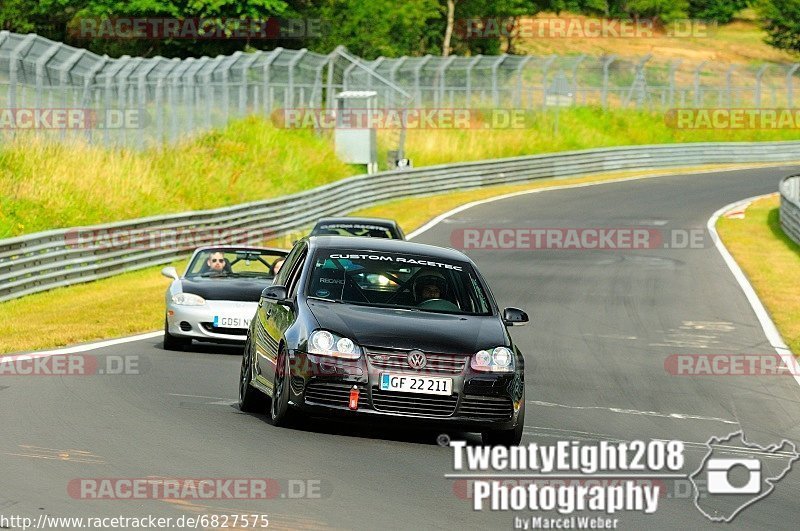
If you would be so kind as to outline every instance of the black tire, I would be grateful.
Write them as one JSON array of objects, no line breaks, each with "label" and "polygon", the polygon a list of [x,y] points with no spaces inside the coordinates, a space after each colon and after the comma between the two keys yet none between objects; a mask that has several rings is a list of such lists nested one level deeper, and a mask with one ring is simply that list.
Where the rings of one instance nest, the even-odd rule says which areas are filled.
[{"label": "black tire", "polygon": [[482,432],[482,441],[484,445],[499,446],[517,446],[520,444],[524,429],[525,407],[524,396],[518,416],[516,426],[508,430],[491,430]]},{"label": "black tire", "polygon": [[174,351],[182,350],[186,347],[190,346],[192,340],[189,338],[183,338],[174,336],[169,333],[168,323],[165,317],[163,344],[163,349]]},{"label": "black tire", "polygon": [[252,378],[252,358],[250,350],[250,341],[245,344],[239,381],[239,394],[238,405],[240,410],[244,412],[259,413],[264,413],[266,409],[266,397],[259,391],[250,385]]},{"label": "black tire", "polygon": [[295,413],[289,405],[289,379],[290,377],[288,355],[285,346],[282,346],[278,356],[271,400],[270,409],[270,418],[272,425],[280,427],[287,427],[293,424],[296,416]]}]

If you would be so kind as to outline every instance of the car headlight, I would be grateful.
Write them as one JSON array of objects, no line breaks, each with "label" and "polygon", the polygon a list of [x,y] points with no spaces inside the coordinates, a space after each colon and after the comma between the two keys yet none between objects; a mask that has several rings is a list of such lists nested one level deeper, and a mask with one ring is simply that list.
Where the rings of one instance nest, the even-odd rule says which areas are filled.
[{"label": "car headlight", "polygon": [[351,339],[337,335],[326,330],[316,330],[309,336],[307,349],[308,353],[326,356],[338,357],[348,359],[358,359],[361,355],[361,348]]},{"label": "car headlight", "polygon": [[205,299],[195,294],[187,293],[179,293],[172,296],[172,302],[178,305],[195,306],[199,306],[205,304]]},{"label": "car headlight", "polygon": [[478,371],[493,372],[509,372],[514,370],[514,358],[513,353],[508,347],[498,347],[491,349],[482,350],[473,355],[471,361],[471,368]]}]

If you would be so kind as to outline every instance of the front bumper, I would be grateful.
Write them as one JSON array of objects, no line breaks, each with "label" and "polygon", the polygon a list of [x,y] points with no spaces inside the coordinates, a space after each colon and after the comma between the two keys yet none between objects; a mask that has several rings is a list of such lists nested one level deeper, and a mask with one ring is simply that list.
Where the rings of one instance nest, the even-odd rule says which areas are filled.
[{"label": "front bumper", "polygon": [[[474,371],[469,366],[468,360],[458,372],[453,368],[447,371],[428,370],[416,371],[409,368],[387,368],[374,365],[367,356],[355,361],[348,361],[317,356],[298,351],[290,352],[290,401],[292,405],[313,415],[357,418],[393,422],[403,419],[417,423],[463,429],[467,431],[479,431],[492,429],[507,430],[515,427],[524,396],[524,371],[520,368],[510,373],[489,373]],[[453,394],[449,396],[386,391],[380,389],[380,375],[385,372],[396,374],[453,378]],[[354,385],[358,390],[358,407],[354,410],[349,408],[349,397]]]},{"label": "front bumper", "polygon": [[[202,306],[188,306],[171,303],[167,304],[167,326],[170,334],[177,337],[194,339],[204,341],[231,343],[245,343],[250,322],[254,318],[259,303],[250,302],[208,300]],[[223,326],[235,321],[236,326]]]}]

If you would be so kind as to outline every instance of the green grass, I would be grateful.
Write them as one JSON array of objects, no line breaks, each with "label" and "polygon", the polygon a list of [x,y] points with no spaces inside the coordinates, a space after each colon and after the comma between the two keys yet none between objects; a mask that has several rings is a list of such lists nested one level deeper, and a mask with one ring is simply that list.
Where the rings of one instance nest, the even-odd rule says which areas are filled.
[{"label": "green grass", "polygon": [[[61,288],[1,303],[2,312],[6,317],[0,323],[0,354],[68,345],[128,335],[155,330],[163,327],[164,313],[164,294],[170,281],[159,274],[160,267],[123,274],[94,282]],[[171,264],[185,266],[184,261]]]},{"label": "green grass", "polygon": [[755,202],[747,208],[744,219],[721,218],[716,226],[721,238],[748,278],[782,335],[786,343],[795,355],[800,355],[800,246],[787,237],[780,227],[779,216],[779,197],[770,197]]},{"label": "green grass", "polygon": [[408,132],[407,147],[408,154],[413,160],[416,167],[456,160],[480,160],[489,158],[519,156],[541,153],[615,146],[685,142],[797,140],[796,131],[786,130],[769,131],[765,130],[677,130],[666,125],[663,113],[640,110],[605,110],[595,107],[577,107],[559,110],[558,134],[554,134],[555,114],[551,108],[547,114],[537,113],[526,117],[526,128],[489,130],[479,129],[455,130],[413,130]]},{"label": "green grass", "polygon": [[[277,129],[269,122],[253,116],[166,150],[111,150],[79,143],[71,144],[48,143],[24,134],[0,147],[0,238],[57,228],[108,222],[152,215],[213,208],[284,195],[328,183],[364,171],[359,167],[344,164],[336,158],[331,135],[317,135],[313,131]],[[661,113],[630,110],[605,110],[587,107],[560,110],[558,134],[554,134],[554,113],[528,115],[525,129],[409,130],[406,149],[415,166],[535,154],[556,151],[635,144],[707,141],[789,140],[797,137],[793,131],[687,131],[668,128]],[[397,131],[380,131],[381,154],[396,146]]]},{"label": "green grass", "polygon": [[232,123],[224,130],[211,132],[167,150],[134,151],[106,149],[81,143],[65,144],[45,142],[31,136],[22,136],[8,144],[0,145],[0,238],[54,228],[106,222],[159,214],[211,208],[297,192],[357,173],[359,169],[341,162],[335,157],[331,143],[309,131],[276,129],[262,119],[250,118]]}]

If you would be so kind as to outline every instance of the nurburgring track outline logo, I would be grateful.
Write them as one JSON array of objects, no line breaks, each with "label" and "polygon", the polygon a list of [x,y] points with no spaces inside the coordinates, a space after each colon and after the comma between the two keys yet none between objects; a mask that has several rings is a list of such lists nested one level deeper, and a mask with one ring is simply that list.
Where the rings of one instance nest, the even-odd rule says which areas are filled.
[{"label": "nurburgring track outline logo", "polygon": [[[730,523],[743,509],[764,498],[774,490],[775,486],[792,468],[792,464],[800,458],[794,443],[784,438],[779,444],[764,446],[749,442],[745,439],[743,431],[740,430],[722,438],[712,437],[706,442],[709,450],[696,471],[688,477],[695,489],[694,504],[701,513],[712,521]],[[778,473],[769,473],[762,460],[758,459],[759,453],[762,458],[772,453],[770,457],[781,458],[789,460]],[[743,468],[748,474],[747,482],[742,485],[733,485],[730,475],[737,468]],[[754,453],[745,457],[723,458],[715,457],[715,453],[736,453],[741,454],[750,448]],[[704,485],[694,480],[703,476],[707,479]],[[741,448],[736,452],[731,452],[731,448]]]}]

